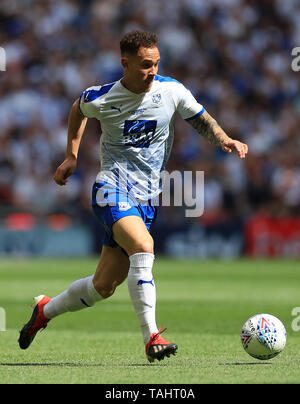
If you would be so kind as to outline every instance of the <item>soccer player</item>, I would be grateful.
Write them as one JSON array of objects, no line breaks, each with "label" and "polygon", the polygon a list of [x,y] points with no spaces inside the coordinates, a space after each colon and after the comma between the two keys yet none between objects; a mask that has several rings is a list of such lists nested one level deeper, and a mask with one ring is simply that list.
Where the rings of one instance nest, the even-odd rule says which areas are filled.
[{"label": "soccer player", "polygon": [[150,233],[151,227],[156,217],[158,207],[153,202],[161,190],[161,173],[165,169],[172,146],[174,133],[173,126],[176,111],[210,143],[220,147],[228,153],[236,152],[240,158],[244,158],[247,152],[247,145],[230,138],[204,108],[181,83],[171,78],[158,75],[160,57],[157,34],[140,31],[134,31],[125,35],[120,41],[121,61],[124,72],[123,78],[113,83],[87,88],[74,103],[69,114],[68,127],[68,139],[65,159],[55,172],[54,179],[59,186],[67,185],[68,178],[75,172],[80,143],[89,117],[100,120],[102,131],[100,146],[101,169],[94,184],[92,194],[92,206],[95,214],[104,227],[106,235],[103,244],[100,260],[94,275],[76,281],[65,291],[53,298],[42,295],[35,298],[35,305],[31,318],[20,332],[19,344],[22,349],[27,349],[39,330],[46,327],[49,320],[66,312],[81,310],[111,296],[117,287],[127,278],[129,293],[141,328],[147,357],[150,362],[162,359],[176,353],[178,346],[160,337],[165,328],[157,329],[156,318],[156,290],[152,272],[154,261],[154,243]]}]

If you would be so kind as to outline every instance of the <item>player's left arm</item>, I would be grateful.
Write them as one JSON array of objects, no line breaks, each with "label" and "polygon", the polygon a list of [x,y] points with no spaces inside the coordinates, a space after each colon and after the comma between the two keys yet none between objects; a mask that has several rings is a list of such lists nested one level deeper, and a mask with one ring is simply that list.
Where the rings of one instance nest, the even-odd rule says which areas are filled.
[{"label": "player's left arm", "polygon": [[228,136],[220,126],[215,119],[210,116],[205,110],[202,115],[198,115],[192,119],[188,120],[188,123],[202,136],[211,144],[216,146],[220,146],[226,153],[231,153],[235,150],[240,158],[245,158],[248,151],[248,147],[247,144],[241,142],[233,139]]}]

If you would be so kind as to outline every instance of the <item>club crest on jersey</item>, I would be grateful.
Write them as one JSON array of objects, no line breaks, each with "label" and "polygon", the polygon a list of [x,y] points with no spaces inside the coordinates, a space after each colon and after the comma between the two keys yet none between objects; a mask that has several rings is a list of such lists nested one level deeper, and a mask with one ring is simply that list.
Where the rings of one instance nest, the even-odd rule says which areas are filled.
[{"label": "club crest on jersey", "polygon": [[156,104],[159,104],[161,101],[161,94],[159,93],[152,95],[152,102]]},{"label": "club crest on jersey", "polygon": [[120,212],[121,211],[126,211],[130,209],[131,207],[130,203],[128,202],[118,202]]}]

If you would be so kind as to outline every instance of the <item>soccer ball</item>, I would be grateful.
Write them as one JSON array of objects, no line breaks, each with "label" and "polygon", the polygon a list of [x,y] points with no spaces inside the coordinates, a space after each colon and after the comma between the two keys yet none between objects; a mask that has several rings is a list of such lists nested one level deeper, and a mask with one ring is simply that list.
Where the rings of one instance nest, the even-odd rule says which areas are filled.
[{"label": "soccer ball", "polygon": [[248,354],[253,357],[262,360],[267,360],[272,358],[279,354],[285,348],[287,334],[284,326],[280,320],[272,315],[268,314],[257,314],[248,319],[243,326],[241,332],[241,340],[243,347]]}]

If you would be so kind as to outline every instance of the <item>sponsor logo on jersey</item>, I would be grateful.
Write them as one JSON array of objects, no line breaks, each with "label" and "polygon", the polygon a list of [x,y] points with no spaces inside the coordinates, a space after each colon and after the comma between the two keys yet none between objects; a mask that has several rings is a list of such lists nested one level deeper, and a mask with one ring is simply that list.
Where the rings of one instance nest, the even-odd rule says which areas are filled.
[{"label": "sponsor logo on jersey", "polygon": [[134,111],[130,111],[130,113],[133,115],[137,115],[135,116],[141,115],[145,112],[147,108],[143,108],[145,109],[138,109]]},{"label": "sponsor logo on jersey", "polygon": [[154,137],[157,125],[157,121],[151,120],[125,120],[124,125],[124,129],[123,133],[125,137],[125,144],[130,146],[142,148],[143,147],[148,148],[150,145],[151,139]]}]

